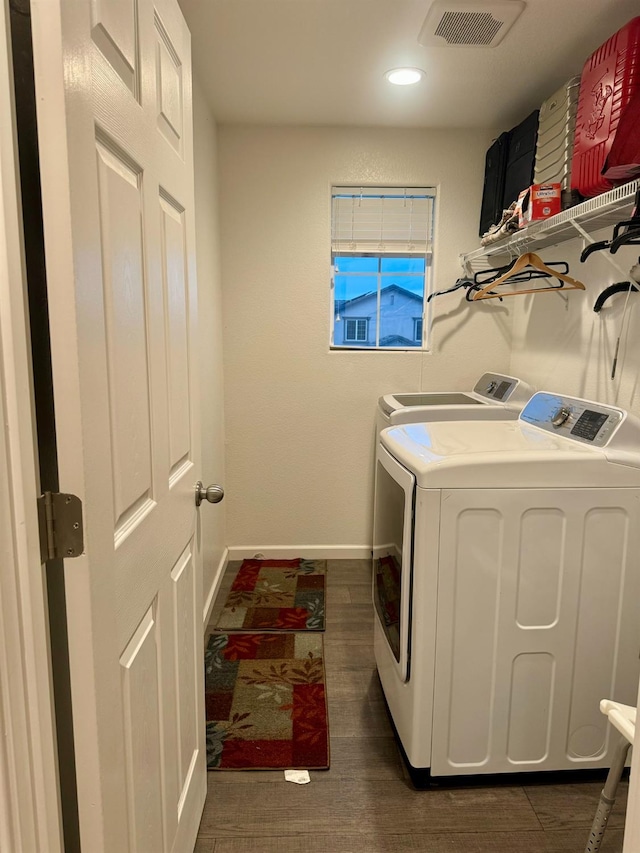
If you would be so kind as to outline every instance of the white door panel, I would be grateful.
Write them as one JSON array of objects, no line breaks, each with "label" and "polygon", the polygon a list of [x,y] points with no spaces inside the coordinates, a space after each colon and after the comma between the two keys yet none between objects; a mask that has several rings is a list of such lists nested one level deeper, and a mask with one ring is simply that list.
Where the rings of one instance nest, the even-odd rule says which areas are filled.
[{"label": "white door panel", "polygon": [[157,81],[156,118],[158,128],[172,147],[182,155],[184,142],[183,73],[180,46],[175,44],[161,18],[155,17],[156,37],[156,67]]},{"label": "white door panel", "polygon": [[137,92],[139,65],[137,30],[136,0],[91,0],[91,14],[92,38],[112,67],[135,96]]},{"label": "white door panel", "polygon": [[66,568],[71,675],[81,831],[84,844],[90,851],[166,851],[191,849],[195,839],[206,787],[201,632],[201,566],[196,534],[195,483],[200,473],[196,365],[191,349],[197,312],[194,249],[190,58],[190,37],[175,0],[55,0],[33,6],[40,138],[61,142],[41,146],[43,197],[61,489],[77,493],[84,501],[85,555]]},{"label": "white door panel", "polygon": [[162,234],[163,293],[167,319],[166,340],[167,377],[169,404],[169,482],[172,487],[184,472],[184,468],[190,462],[191,440],[189,372],[189,306],[187,286],[187,267],[185,221],[185,212],[177,202],[167,196],[159,198]]},{"label": "white door panel", "polygon": [[130,850],[164,850],[161,775],[161,756],[158,748],[160,741],[160,706],[158,701],[160,694],[158,674],[158,646],[157,625],[153,607],[147,611],[120,658],[123,690],[123,713],[125,724],[125,746]]}]

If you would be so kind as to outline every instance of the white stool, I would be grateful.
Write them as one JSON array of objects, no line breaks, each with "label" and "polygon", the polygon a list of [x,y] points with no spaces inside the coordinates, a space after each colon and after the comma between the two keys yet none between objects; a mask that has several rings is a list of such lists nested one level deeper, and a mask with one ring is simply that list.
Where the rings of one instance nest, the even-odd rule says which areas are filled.
[{"label": "white stool", "polygon": [[587,844],[584,853],[597,853],[600,849],[601,844],[610,814],[615,801],[617,789],[624,769],[628,752],[634,741],[636,717],[636,708],[606,699],[600,702],[600,711],[607,716],[609,721],[620,733],[616,743],[612,762],[600,799]]}]

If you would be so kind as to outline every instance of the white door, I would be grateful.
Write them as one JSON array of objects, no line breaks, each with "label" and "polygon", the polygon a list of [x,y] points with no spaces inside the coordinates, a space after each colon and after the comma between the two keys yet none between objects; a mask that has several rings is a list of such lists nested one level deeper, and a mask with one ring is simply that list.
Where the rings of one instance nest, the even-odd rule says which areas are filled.
[{"label": "white door", "polygon": [[81,840],[85,851],[189,851],[193,849],[206,789],[201,619],[202,603],[194,486],[200,474],[194,336],[197,309],[194,248],[190,36],[175,0],[44,0],[32,4],[36,83],[60,481],[60,490],[78,495],[84,506],[85,554],[65,564],[65,579]]}]

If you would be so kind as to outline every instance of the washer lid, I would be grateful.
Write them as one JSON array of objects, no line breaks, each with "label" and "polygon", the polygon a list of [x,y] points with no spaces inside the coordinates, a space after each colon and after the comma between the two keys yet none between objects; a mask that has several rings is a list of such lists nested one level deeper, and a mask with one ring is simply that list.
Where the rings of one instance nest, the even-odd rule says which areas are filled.
[{"label": "washer lid", "polygon": [[398,461],[415,474],[418,486],[425,488],[508,488],[581,487],[586,486],[609,487],[623,486],[640,488],[640,453],[635,453],[635,468],[628,458],[623,465],[609,459],[606,448],[597,448],[546,432],[520,421],[466,421],[411,424],[386,429],[381,432],[381,442]]},{"label": "washer lid", "polygon": [[378,403],[380,409],[388,416],[395,412],[407,409],[414,411],[425,411],[425,416],[429,417],[428,413],[434,409],[446,408],[457,411],[467,409],[476,410],[480,407],[490,402],[470,393],[458,392],[430,392],[426,393],[414,392],[412,393],[398,393],[385,395],[379,398]]},{"label": "washer lid", "polygon": [[465,417],[465,408],[469,406],[469,416],[473,417],[473,411],[477,412],[483,404],[520,411],[533,392],[533,388],[518,378],[496,373],[484,373],[477,382],[471,392],[452,391],[436,392],[413,392],[388,394],[379,398],[378,406],[388,416],[397,411],[407,408],[414,410],[423,409],[427,412],[451,406],[457,417]]}]

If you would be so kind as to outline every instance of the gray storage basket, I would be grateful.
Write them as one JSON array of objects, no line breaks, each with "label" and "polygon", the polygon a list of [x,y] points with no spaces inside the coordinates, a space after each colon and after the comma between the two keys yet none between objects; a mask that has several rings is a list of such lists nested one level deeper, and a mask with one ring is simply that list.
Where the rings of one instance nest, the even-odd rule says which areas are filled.
[{"label": "gray storage basket", "polygon": [[571,166],[577,106],[579,92],[580,76],[572,78],[543,103],[540,112],[534,174],[535,184],[548,183],[560,183],[563,190],[569,190],[571,183]]}]

